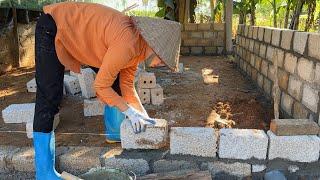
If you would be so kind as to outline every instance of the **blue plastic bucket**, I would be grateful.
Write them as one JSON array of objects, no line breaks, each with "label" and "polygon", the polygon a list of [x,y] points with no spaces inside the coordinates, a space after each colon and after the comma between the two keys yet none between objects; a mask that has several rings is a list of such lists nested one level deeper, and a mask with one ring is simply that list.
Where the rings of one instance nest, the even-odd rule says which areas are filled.
[{"label": "blue plastic bucket", "polygon": [[105,105],[104,118],[105,129],[106,135],[107,140],[116,141],[120,141],[120,127],[122,122],[125,118],[125,116],[119,109],[115,107],[111,107],[107,105]]}]

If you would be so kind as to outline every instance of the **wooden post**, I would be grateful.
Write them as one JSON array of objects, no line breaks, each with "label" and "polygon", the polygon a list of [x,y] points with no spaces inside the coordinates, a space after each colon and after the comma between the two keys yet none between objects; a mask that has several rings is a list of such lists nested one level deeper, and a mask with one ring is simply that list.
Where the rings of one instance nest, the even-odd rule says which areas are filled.
[{"label": "wooden post", "polygon": [[20,58],[19,47],[19,43],[18,28],[17,17],[17,13],[16,8],[12,8],[13,18],[14,25],[13,28],[13,37],[14,35],[13,42],[13,58],[14,56],[13,65],[15,67],[19,67],[20,63]]},{"label": "wooden post", "polygon": [[232,46],[233,48],[232,39],[232,24],[233,6],[233,0],[226,0],[225,3],[225,39],[226,37],[225,48],[227,54],[233,53],[232,52]]},{"label": "wooden post", "polygon": [[179,0],[179,8],[178,6],[179,10],[179,21],[182,25],[183,24],[185,19],[184,20],[185,16],[185,10],[186,0]]}]

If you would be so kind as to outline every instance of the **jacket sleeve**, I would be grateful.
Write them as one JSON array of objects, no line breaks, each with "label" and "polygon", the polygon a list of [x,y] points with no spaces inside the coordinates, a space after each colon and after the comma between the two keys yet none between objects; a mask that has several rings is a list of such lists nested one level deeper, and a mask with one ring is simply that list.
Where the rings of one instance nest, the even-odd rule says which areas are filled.
[{"label": "jacket sleeve", "polygon": [[101,101],[110,106],[115,106],[121,109],[120,106],[123,106],[126,102],[123,98],[118,95],[111,87],[120,71],[123,69],[134,56],[134,52],[131,48],[126,45],[122,43],[121,43],[116,46],[112,47],[109,48],[103,59],[102,64],[96,77],[94,84],[97,96]]},{"label": "jacket sleeve", "polygon": [[128,103],[135,108],[141,112],[144,112],[142,105],[135,88],[134,83],[135,74],[137,70],[137,67],[138,65],[121,70],[120,73],[120,84],[121,92],[123,97],[126,101]]}]

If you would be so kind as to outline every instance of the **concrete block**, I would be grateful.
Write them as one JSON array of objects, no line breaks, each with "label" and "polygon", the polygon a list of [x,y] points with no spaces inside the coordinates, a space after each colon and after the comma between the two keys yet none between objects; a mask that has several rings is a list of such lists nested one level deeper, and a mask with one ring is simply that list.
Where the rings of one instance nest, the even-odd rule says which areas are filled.
[{"label": "concrete block", "polygon": [[11,159],[13,154],[19,150],[19,148],[11,146],[0,146],[0,173],[8,173],[11,169],[12,171],[11,163],[10,165]]},{"label": "concrete block", "polygon": [[252,51],[256,53],[257,56],[260,50],[260,43],[258,41],[254,41],[254,45],[253,50],[255,51]]},{"label": "concrete block", "polygon": [[182,170],[194,169],[198,169],[198,165],[194,162],[190,162],[182,160],[170,160],[160,159],[162,160],[155,161],[153,165],[153,172],[158,173],[162,173],[175,171]]},{"label": "concrete block", "polygon": [[314,67],[313,62],[309,60],[304,58],[300,58],[298,61],[297,70],[299,76],[304,80],[311,82],[314,78]]},{"label": "concrete block", "polygon": [[266,46],[263,44],[261,44],[260,47],[260,52],[259,53],[260,57],[265,58],[266,52]]},{"label": "concrete block", "polygon": [[271,42],[272,30],[271,28],[265,28],[264,41],[264,42],[269,43]]},{"label": "concrete block", "polygon": [[183,45],[186,46],[193,46],[197,45],[198,39],[184,39],[183,41]]},{"label": "concrete block", "polygon": [[282,33],[281,43],[281,47],[287,50],[290,50],[291,48],[291,44],[294,31],[292,30],[282,30],[281,35]]},{"label": "concrete block", "polygon": [[156,86],[156,77],[154,73],[144,72],[143,73],[142,72],[138,78],[138,87],[141,88],[155,88]]},{"label": "concrete block", "polygon": [[257,82],[259,87],[262,88],[263,86],[263,82],[264,78],[262,74],[260,73],[258,73]]},{"label": "concrete block", "polygon": [[[238,178],[242,178],[251,176],[251,165],[246,163],[241,163],[237,162],[233,163],[228,163],[216,161],[217,162],[209,162],[208,164],[208,168],[211,173],[212,173],[213,179],[218,178],[221,176],[226,175],[235,176]],[[224,176],[226,178],[220,178],[223,179],[228,179]]]},{"label": "concrete block", "polygon": [[266,166],[266,165],[257,164],[253,164],[252,167],[252,173],[258,173],[263,171],[268,168]]},{"label": "concrete block", "polygon": [[[275,48],[275,52],[273,53],[278,53],[275,55],[277,55],[273,60],[272,62],[275,64],[277,63],[278,68],[279,67],[283,67],[284,61],[284,51],[278,48]],[[278,60],[277,61],[277,62],[274,61]]]},{"label": "concrete block", "polygon": [[164,100],[163,90],[161,86],[158,83],[155,88],[151,89],[151,101],[153,105],[159,105],[163,104]]},{"label": "concrete block", "polygon": [[69,95],[70,94],[74,95],[80,92],[81,90],[78,78],[72,76],[66,75],[64,75],[64,86],[66,87],[66,91]]},{"label": "concrete block", "polygon": [[191,38],[203,38],[203,33],[201,32],[191,32],[190,34]]},{"label": "concrete block", "polygon": [[100,160],[99,158],[102,153],[103,147],[73,147],[68,151],[64,154],[58,157],[59,167],[61,170],[65,171],[74,175],[80,175],[87,172],[88,171],[92,168],[102,167],[101,166]]},{"label": "concrete block", "polygon": [[138,134],[135,134],[132,129],[130,121],[126,118],[121,125],[121,129],[120,133],[121,137],[121,144],[122,148],[127,149],[158,149],[163,147],[166,145],[168,136],[168,125],[166,120],[162,119],[156,119],[156,124],[154,125],[147,125],[146,130],[145,132],[142,132]]},{"label": "concrete block", "polygon": [[96,98],[92,99],[85,99],[84,102],[84,115],[85,117],[94,116],[103,115],[104,113],[104,105],[105,107],[104,103],[103,103]]},{"label": "concrete block", "polygon": [[189,55],[190,54],[190,50],[189,47],[181,47],[180,49],[180,53],[183,55]]},{"label": "concrete block", "polygon": [[258,39],[261,41],[263,41],[264,33],[264,28],[263,27],[259,27],[258,34]]},{"label": "concrete block", "polygon": [[274,48],[272,46],[268,46],[267,49],[266,57],[268,61],[273,62],[274,60],[273,61],[274,52]]},{"label": "concrete block", "polygon": [[209,47],[205,47],[205,53],[206,55],[210,55],[217,54],[217,47],[211,46]]},{"label": "concrete block", "polygon": [[137,92],[139,97],[142,104],[150,104],[151,100],[151,96],[150,89],[147,89],[137,88]]},{"label": "concrete block", "polygon": [[207,157],[216,157],[217,145],[217,140],[218,136],[213,128],[190,127],[172,127],[170,133],[170,153],[172,154],[176,154],[191,155]]},{"label": "concrete block", "polygon": [[224,50],[224,47],[217,47],[217,53],[218,55],[222,55]]},{"label": "concrete block", "polygon": [[95,76],[95,72],[90,68],[84,68],[86,69],[81,69],[81,73],[79,75],[78,73],[78,78],[81,90],[82,96],[86,98],[91,98],[96,96],[96,93],[93,84],[94,84]]},{"label": "concrete block", "polygon": [[276,70],[274,65],[270,64],[269,65],[268,72],[268,76],[267,77],[274,82],[276,76],[275,75],[275,70]]},{"label": "concrete block", "polygon": [[307,109],[299,102],[295,102],[293,106],[293,117],[299,119],[306,119],[308,117],[308,113],[309,113]]},{"label": "concrete block", "polygon": [[268,62],[265,60],[263,60],[261,64],[261,73],[266,76],[268,75]]},{"label": "concrete block", "polygon": [[263,130],[247,129],[221,129],[220,134],[219,151],[218,153],[220,158],[237,159],[242,159],[246,160],[249,159],[254,158],[262,160],[266,158],[268,146],[268,137]]},{"label": "concrete block", "polygon": [[320,131],[319,125],[315,122],[311,120],[307,119],[273,119],[270,124],[270,129],[275,135],[280,136],[286,136],[305,135],[318,135]]},{"label": "concrete block", "polygon": [[308,48],[308,55],[317,59],[320,60],[320,34],[318,33],[309,33]]},{"label": "concrete block", "polygon": [[283,92],[281,98],[281,107],[287,114],[292,115],[292,111],[293,99],[290,95],[287,95],[287,94]]},{"label": "concrete block", "polygon": [[253,68],[255,64],[255,56],[256,58],[255,54],[252,53],[251,56],[250,60],[250,64]]},{"label": "concrete block", "polygon": [[294,74],[296,68],[297,62],[297,57],[294,55],[290,53],[286,53],[285,59],[284,62],[284,66],[285,70],[291,73],[292,74]]},{"label": "concrete block", "polygon": [[26,122],[33,121],[34,117],[35,105],[35,103],[27,103],[25,104],[14,104],[10,105],[3,110],[2,111],[2,116],[5,123],[21,123]]},{"label": "concrete block", "polygon": [[183,73],[184,69],[184,64],[183,63],[179,63],[178,67],[178,71],[179,73]]},{"label": "concrete block", "polygon": [[191,47],[191,54],[196,55],[201,55],[203,52],[203,48],[201,47]]},{"label": "concrete block", "polygon": [[203,32],[203,36],[205,39],[209,38],[213,38],[214,37],[214,33],[212,32]]},{"label": "concrete block", "polygon": [[316,113],[318,109],[319,97],[319,91],[310,87],[309,85],[305,84],[303,90],[302,100],[302,104],[304,104],[304,105],[315,113]]},{"label": "concrete block", "polygon": [[302,93],[302,81],[294,76],[291,75],[289,78],[288,91],[288,93],[296,99],[296,100],[301,101]]},{"label": "concrete block", "polygon": [[34,77],[33,79],[28,82],[27,82],[26,86],[27,84],[27,88],[28,92],[36,92],[37,88],[36,82]]},{"label": "concrete block", "polygon": [[291,161],[304,162],[313,162],[318,161],[319,157],[320,147],[320,138],[314,135],[291,136],[276,136],[273,132],[269,130],[267,133],[269,137],[269,149],[268,156],[270,160],[277,158],[286,159]]},{"label": "concrete block", "polygon": [[214,23],[214,31],[224,31],[225,27],[225,23]]},{"label": "concrete block", "polygon": [[249,49],[252,53],[254,49],[254,41],[253,40],[249,40]]},{"label": "concrete block", "polygon": [[262,62],[262,60],[258,55],[255,59],[255,68],[259,71],[260,71],[260,67]]},{"label": "concrete block", "polygon": [[249,26],[245,26],[244,31],[244,36],[247,37],[248,37],[249,31]]},{"label": "concrete block", "polygon": [[278,81],[279,85],[282,90],[287,90],[289,78],[289,73],[283,70],[279,69],[278,70]]},{"label": "concrete block", "polygon": [[256,26],[253,26],[253,39],[258,39],[258,29],[260,29]]},{"label": "concrete block", "polygon": [[34,172],[34,149],[30,147],[25,147],[23,148],[22,148],[15,153],[13,154],[12,158],[12,162],[11,162],[13,167],[15,171],[24,172]]},{"label": "concrete block", "polygon": [[106,152],[106,153],[101,156],[102,165],[105,167],[110,168],[121,169],[126,171],[130,171],[134,172],[137,176],[145,175],[150,169],[148,162],[144,159],[140,158],[136,159],[130,159],[122,157],[118,157],[122,152],[123,150],[120,148],[116,148]]},{"label": "concrete block", "polygon": [[273,29],[272,32],[272,42],[271,40],[272,45],[277,46],[281,45],[280,44],[280,40],[281,30],[279,29]]},{"label": "concrete block", "polygon": [[295,32],[294,35],[293,46],[293,50],[298,53],[302,54],[304,53],[307,42],[308,36],[308,32]]},{"label": "concrete block", "polygon": [[272,83],[269,79],[265,78],[264,81],[263,88],[265,93],[269,95],[271,95],[271,89]]}]

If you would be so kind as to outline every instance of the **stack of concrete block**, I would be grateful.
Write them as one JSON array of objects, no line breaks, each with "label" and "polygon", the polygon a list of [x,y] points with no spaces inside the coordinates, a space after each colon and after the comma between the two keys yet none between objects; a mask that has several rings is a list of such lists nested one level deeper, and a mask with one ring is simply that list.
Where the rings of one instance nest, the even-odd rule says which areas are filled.
[{"label": "stack of concrete block", "polygon": [[138,85],[137,92],[140,98],[142,104],[148,104],[152,103],[154,105],[161,105],[163,102],[163,91],[162,87],[158,84],[156,84],[156,77],[154,73],[143,72],[142,74],[141,72],[138,78]]},{"label": "stack of concrete block", "polygon": [[166,120],[162,119],[155,119],[156,124],[154,125],[147,125],[146,130],[145,132],[142,132],[136,135],[133,131],[130,120],[126,119],[121,125],[121,129],[120,133],[121,137],[121,142],[122,148],[127,149],[159,149],[165,146],[167,142],[168,136],[168,125]]},{"label": "stack of concrete block", "polygon": [[91,98],[93,99],[85,99],[84,102],[83,106],[84,108],[84,116],[87,117],[103,115],[104,113],[104,103],[103,103],[96,98]]},{"label": "stack of concrete block", "polygon": [[275,135],[280,136],[288,136],[307,135],[316,135],[320,134],[320,129],[319,125],[315,122],[311,120],[307,119],[275,119],[271,121],[270,125],[270,129]]},{"label": "stack of concrete block", "polygon": [[79,82],[83,98],[92,98],[96,96],[96,93],[93,85],[94,83],[95,77],[96,75],[94,71],[90,68],[84,68],[86,69],[81,69],[81,70],[80,74],[77,74],[77,75]]},{"label": "stack of concrete block", "polygon": [[77,78],[73,76],[68,75],[64,75],[64,85],[66,88],[66,92],[69,94],[76,95],[74,94],[80,93],[81,90],[78,78]]},{"label": "stack of concrete block", "polygon": [[170,153],[173,154],[192,155],[196,156],[209,157],[216,157],[218,135],[213,128],[193,127],[172,127],[170,133]]},{"label": "stack of concrete block", "polygon": [[[26,85],[27,87],[28,92],[36,92],[37,90],[37,86],[35,78],[34,78],[28,82],[27,83]],[[66,90],[64,85],[63,87],[63,92],[64,96],[66,94]]]}]

